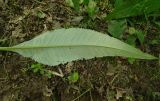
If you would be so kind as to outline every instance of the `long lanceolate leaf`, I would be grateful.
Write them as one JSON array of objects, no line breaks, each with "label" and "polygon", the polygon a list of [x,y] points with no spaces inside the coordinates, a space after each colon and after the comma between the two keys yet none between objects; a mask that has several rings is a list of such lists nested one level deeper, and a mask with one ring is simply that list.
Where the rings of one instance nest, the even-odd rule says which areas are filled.
[{"label": "long lanceolate leaf", "polygon": [[53,31],[49,31],[44,33],[33,39],[12,47],[6,48],[8,47],[1,47],[0,50],[7,50],[19,53],[25,57],[29,57],[41,63],[53,66],[63,63],[69,62],[74,60],[85,59],[90,59],[95,57],[112,56],[120,56],[136,58],[143,59],[156,59],[155,57],[148,54],[144,53],[139,50],[128,45],[127,44],[107,35],[92,30],[77,28],[70,28],[68,29],[58,29]]}]

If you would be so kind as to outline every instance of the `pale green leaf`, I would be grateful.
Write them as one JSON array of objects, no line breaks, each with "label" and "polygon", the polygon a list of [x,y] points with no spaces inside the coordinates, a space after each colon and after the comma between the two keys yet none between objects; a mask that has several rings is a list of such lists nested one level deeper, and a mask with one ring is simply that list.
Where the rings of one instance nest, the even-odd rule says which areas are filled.
[{"label": "pale green leaf", "polygon": [[44,33],[29,41],[24,42],[18,45],[11,47],[0,47],[0,50],[6,50],[16,52],[24,56],[25,57],[29,57],[40,63],[53,66],[76,60],[85,59],[90,59],[95,57],[114,56],[121,56],[134,58],[145,59],[156,59],[156,57],[152,56],[141,51],[119,40],[104,34],[91,30],[79,28],[71,28],[67,29],[58,29],[53,31],[49,31]]}]

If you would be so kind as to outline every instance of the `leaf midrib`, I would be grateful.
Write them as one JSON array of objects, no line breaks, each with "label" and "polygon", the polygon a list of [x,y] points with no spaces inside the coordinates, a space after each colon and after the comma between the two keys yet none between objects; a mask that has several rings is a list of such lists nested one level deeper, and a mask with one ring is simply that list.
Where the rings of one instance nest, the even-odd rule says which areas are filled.
[{"label": "leaf midrib", "polygon": [[[10,51],[20,49],[32,49],[45,48],[56,48],[69,47],[97,47],[110,48],[114,49],[121,50],[123,49],[111,47],[98,45],[55,45],[53,46],[20,46],[6,47],[0,47],[0,50],[4,50],[8,51],[6,50]],[[126,50],[124,50],[124,51],[128,51]]]},{"label": "leaf midrib", "polygon": [[[0,50],[7,51],[12,51],[20,49],[35,49],[48,48],[57,48],[70,47],[97,47],[110,48],[122,51],[125,51],[129,53],[133,53],[139,55],[141,54],[137,54],[135,50],[135,52],[129,51],[122,49],[111,47],[104,46],[90,45],[55,45],[53,46],[20,46],[6,47],[0,47]],[[156,57],[152,57],[155,58],[156,60]],[[145,54],[144,52],[143,54]]]}]

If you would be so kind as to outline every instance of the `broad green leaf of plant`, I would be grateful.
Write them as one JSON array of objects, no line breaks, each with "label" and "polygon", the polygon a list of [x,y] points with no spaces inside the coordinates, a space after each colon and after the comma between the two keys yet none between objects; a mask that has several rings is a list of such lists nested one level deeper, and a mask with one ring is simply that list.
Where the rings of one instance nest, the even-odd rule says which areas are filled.
[{"label": "broad green leaf of plant", "polygon": [[110,13],[107,17],[107,19],[118,19],[128,17],[140,15],[154,13],[152,12],[157,12],[160,8],[160,0],[123,0],[123,2],[122,4],[122,0],[120,0],[121,2],[119,6],[115,7],[115,8],[112,13]]},{"label": "broad green leaf of plant", "polygon": [[123,0],[115,0],[115,2],[114,6],[117,7],[121,6],[123,4]]},{"label": "broad green leaf of plant", "polygon": [[116,21],[118,20],[113,20],[109,22],[108,27],[108,31],[113,37],[117,38],[121,38],[123,33],[127,27],[126,20],[122,20]]},{"label": "broad green leaf of plant", "polygon": [[99,32],[87,29],[77,28],[70,28],[68,29],[59,29],[52,31],[45,32],[42,34],[29,41],[24,42],[18,45],[11,47],[0,47],[0,50],[7,51],[11,51],[16,52],[22,55],[22,56],[31,58],[40,63],[48,65],[53,66],[73,61],[83,59],[90,59],[95,57],[114,56],[121,56],[134,58],[145,59],[157,59],[157,58],[151,55],[144,53],[141,51],[119,40]]}]

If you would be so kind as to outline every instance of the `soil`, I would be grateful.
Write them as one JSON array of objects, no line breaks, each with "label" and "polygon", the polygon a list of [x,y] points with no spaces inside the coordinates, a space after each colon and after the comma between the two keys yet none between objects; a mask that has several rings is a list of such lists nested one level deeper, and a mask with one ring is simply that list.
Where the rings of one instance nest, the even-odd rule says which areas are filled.
[{"label": "soil", "polygon": [[[96,58],[89,60],[83,60],[77,61],[54,67],[44,66],[46,70],[57,71],[59,67],[64,74],[64,78],[56,76],[49,78],[47,76],[34,73],[28,68],[33,64],[37,64],[32,59],[22,57],[18,54],[10,52],[0,52],[0,101],[156,101],[160,100],[160,80],[160,66],[158,61],[137,60],[133,64],[129,64],[126,58],[118,57],[112,57]],[[94,21],[90,20],[86,14],[82,14],[82,16],[66,5],[63,0],[47,0],[40,2],[42,0],[0,0],[0,46],[12,46],[25,41],[29,40],[38,35],[42,32],[59,28],[76,27],[80,27],[92,29],[102,32],[105,32],[107,27],[105,21],[101,19],[96,18]],[[147,45],[147,44],[143,47],[139,47],[145,51],[158,56],[160,52],[160,45]],[[79,78],[78,82],[74,83],[70,83],[67,79],[67,77],[76,70],[79,74]],[[155,30],[152,27],[149,34],[146,39],[150,40],[157,37],[154,33]],[[38,15],[36,14],[42,12],[46,15]]]}]

